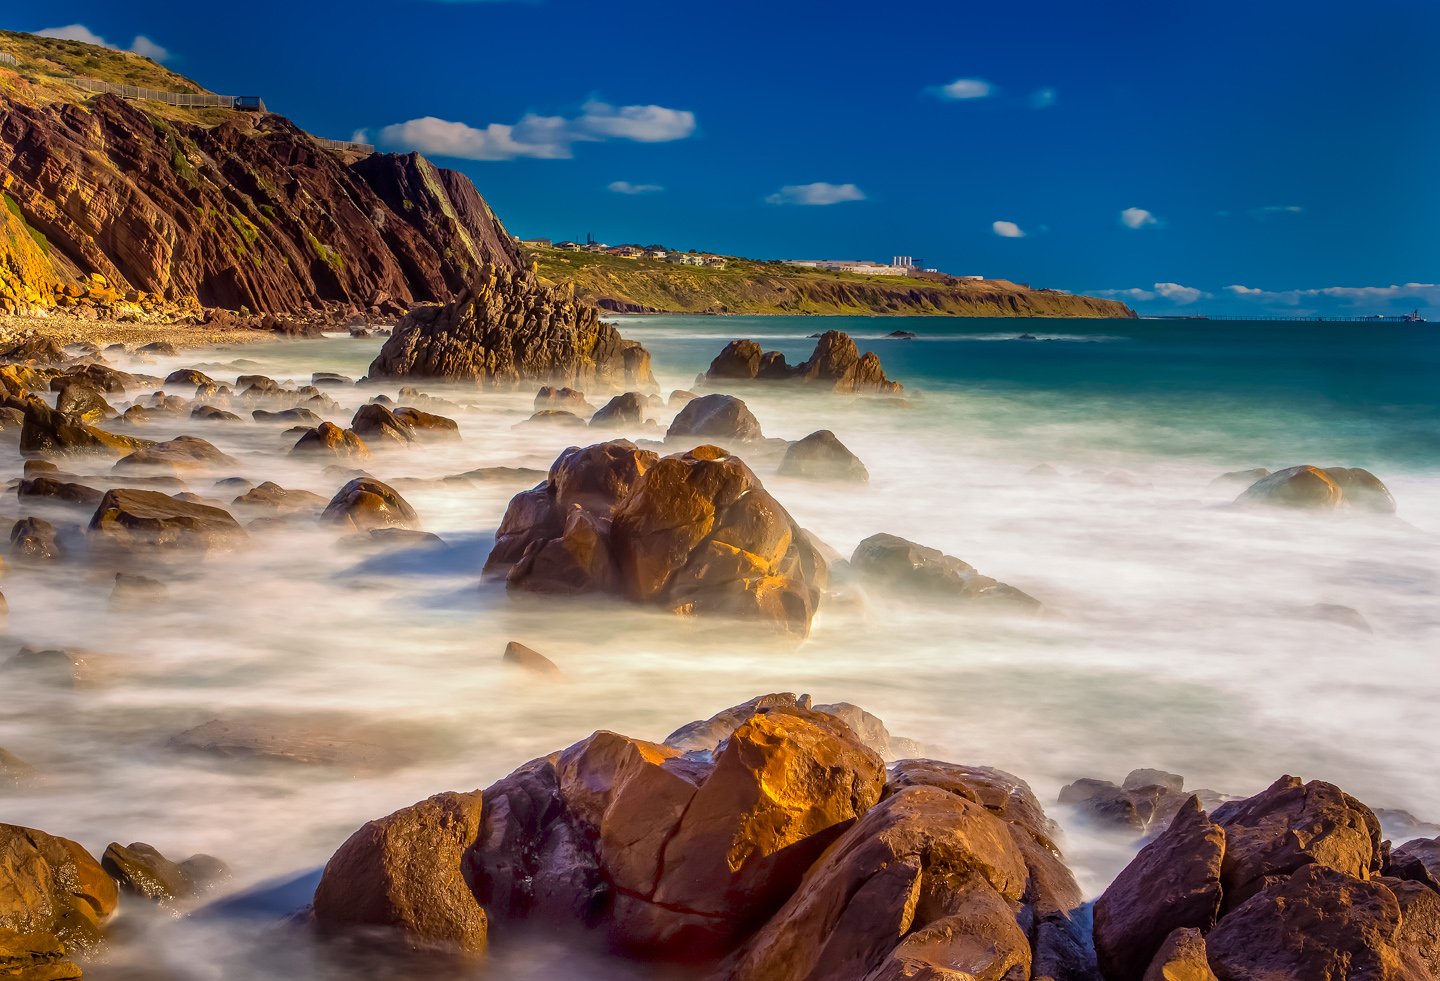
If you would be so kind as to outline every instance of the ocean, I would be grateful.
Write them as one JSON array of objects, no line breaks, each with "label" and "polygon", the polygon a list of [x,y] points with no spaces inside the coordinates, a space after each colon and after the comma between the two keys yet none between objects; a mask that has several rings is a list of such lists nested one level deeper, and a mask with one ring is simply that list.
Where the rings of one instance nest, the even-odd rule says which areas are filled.
[{"label": "ocean", "polygon": [[[769,435],[792,439],[829,428],[869,467],[869,485],[832,487],[775,475],[773,459],[755,465],[768,490],[808,529],[846,556],[868,535],[888,531],[943,550],[1040,599],[1043,617],[989,618],[873,597],[822,608],[809,640],[797,649],[777,647],[723,624],[683,622],[611,601],[517,600],[478,576],[508,498],[527,482],[462,483],[437,478],[495,465],[545,468],[581,432],[511,428],[529,415],[534,391],[478,394],[452,386],[423,386],[455,402],[464,442],[379,454],[365,469],[398,486],[448,551],[374,554],[336,543],[334,532],[303,524],[257,533],[251,550],[167,571],[170,599],[144,611],[110,609],[108,581],[67,570],[7,579],[10,644],[90,650],[96,679],[70,690],[16,679],[0,704],[0,746],[35,764],[39,779],[0,798],[0,819],[75,838],[97,855],[110,842],[148,841],[173,858],[208,851],[235,868],[230,894],[313,874],[359,824],[442,790],[472,790],[602,727],[650,739],[764,691],[789,691],[860,704],[940,759],[1002,767],[1028,781],[1064,829],[1060,843],[1088,895],[1097,894],[1134,852],[1136,841],[1087,826],[1055,796],[1079,776],[1119,781],[1134,767],[1161,767],[1220,794],[1251,795],[1285,773],[1333,781],[1366,803],[1440,822],[1440,731],[1430,722],[1440,689],[1433,663],[1440,630],[1440,332],[1429,326],[1166,321],[650,317],[614,319],[651,351],[663,390],[688,388],[728,340],[746,336],[803,361],[820,330],[845,329],[905,387],[903,406],[767,387],[740,390]],[[300,888],[187,920],[137,917],[92,976],[249,977],[325,975],[302,944],[265,939]],[[1214,484],[1224,471],[1300,465],[1368,467],[1388,484],[1399,505],[1393,518],[1260,512],[1229,507],[1243,486]],[[223,760],[176,751],[173,735],[211,720],[302,725],[365,749],[361,766]],[[188,353],[135,368],[155,374],[194,365],[224,381],[254,371],[305,384],[314,370],[361,375],[381,340],[341,337]],[[332,495],[346,476],[284,455],[293,438],[260,426],[202,428],[184,418],[146,430],[145,436],[202,435],[239,460],[236,475]],[[562,667],[565,681],[538,680],[499,663],[508,640],[535,647]],[[1351,606],[1370,624],[1369,633],[1316,615],[1316,603]],[[333,390],[346,418],[384,385]],[[544,958],[513,964],[510,977],[550,977]],[[607,977],[606,968],[564,961],[568,977]],[[45,516],[74,526],[89,516],[61,509]],[[10,497],[1,517],[40,513]],[[14,446],[0,450],[15,473]]]}]

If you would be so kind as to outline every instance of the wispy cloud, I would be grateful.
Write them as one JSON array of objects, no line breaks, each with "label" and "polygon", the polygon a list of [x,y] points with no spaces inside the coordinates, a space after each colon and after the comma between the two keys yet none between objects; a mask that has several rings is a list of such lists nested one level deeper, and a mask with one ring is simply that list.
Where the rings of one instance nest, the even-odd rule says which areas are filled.
[{"label": "wispy cloud", "polygon": [[1142,208],[1130,207],[1120,212],[1119,220],[1122,225],[1128,228],[1137,230],[1149,226],[1157,226],[1161,224],[1160,220],[1150,211]]},{"label": "wispy cloud", "polygon": [[1026,232],[1021,229],[1014,221],[997,220],[992,223],[992,229],[995,235],[1006,238],[1021,238],[1026,237]]},{"label": "wispy cloud", "polygon": [[389,147],[417,150],[424,153],[481,161],[496,161],[520,158],[569,159],[576,143],[616,140],[656,143],[686,139],[697,131],[694,113],[655,105],[614,106],[597,99],[585,103],[580,114],[573,117],[527,114],[514,124],[493,123],[480,127],[430,116],[387,126],[380,131],[380,140]]},{"label": "wispy cloud", "polygon": [[1297,216],[1303,214],[1305,209],[1301,206],[1295,205],[1269,205],[1252,209],[1249,214],[1257,220],[1264,221],[1274,218]]},{"label": "wispy cloud", "polygon": [[1029,104],[1032,109],[1044,109],[1054,106],[1058,100],[1058,91],[1052,87],[1045,87],[1037,90],[1029,96]]},{"label": "wispy cloud", "polygon": [[817,182],[803,185],[786,185],[776,192],[766,197],[766,203],[773,205],[824,206],[866,200],[866,194],[854,183],[837,184]]},{"label": "wispy cloud", "polygon": [[1150,289],[1140,288],[1100,290],[1095,292],[1100,295],[1129,300],[1133,302],[1144,302],[1164,300],[1178,306],[1190,305],[1202,299],[1213,298],[1212,294],[1196,288],[1170,282],[1157,282]]},{"label": "wispy cloud", "polygon": [[658,184],[634,183],[623,180],[616,180],[607,185],[608,190],[614,193],[625,195],[643,195],[656,193],[664,191],[664,187]]},{"label": "wispy cloud", "polygon": [[1318,288],[1274,291],[1240,285],[1225,286],[1225,290],[1233,296],[1277,305],[1296,306],[1318,300],[1337,301],[1357,307],[1383,305],[1397,300],[1440,307],[1440,284],[1412,283],[1383,286],[1366,286],[1354,287],[1334,286]]},{"label": "wispy cloud", "polygon": [[[123,50],[120,45],[111,43],[84,25],[79,23],[57,27],[46,28],[33,32],[39,36],[76,41],[116,50]],[[161,63],[170,58],[172,52],[144,35],[137,35],[127,50]]]},{"label": "wispy cloud", "polygon": [[997,89],[995,85],[987,80],[976,78],[959,78],[947,84],[932,87],[929,92],[939,98],[950,101],[963,101],[989,98],[996,94]]}]

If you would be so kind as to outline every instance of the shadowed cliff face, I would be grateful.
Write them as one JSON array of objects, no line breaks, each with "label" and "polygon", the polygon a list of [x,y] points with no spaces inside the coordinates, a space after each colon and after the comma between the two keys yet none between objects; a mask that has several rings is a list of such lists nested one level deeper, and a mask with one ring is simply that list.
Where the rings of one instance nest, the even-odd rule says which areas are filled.
[{"label": "shadowed cliff face", "polygon": [[505,230],[466,177],[436,168],[418,155],[376,155],[354,162],[319,146],[283,116],[227,112],[216,126],[151,116],[137,104],[106,95],[81,103],[40,104],[0,95],[0,177],[9,214],[0,242],[0,307],[48,306],[53,301],[50,281],[75,282],[98,272],[119,295],[138,290],[178,302],[191,298],[206,306],[280,314],[308,311],[400,313],[414,302],[450,300],[483,264],[517,269],[522,261]]}]

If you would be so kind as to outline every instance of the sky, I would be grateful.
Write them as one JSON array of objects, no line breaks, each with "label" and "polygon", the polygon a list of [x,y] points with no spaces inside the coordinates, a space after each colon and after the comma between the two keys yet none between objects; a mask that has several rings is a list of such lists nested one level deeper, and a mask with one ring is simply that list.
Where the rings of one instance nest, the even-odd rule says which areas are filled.
[{"label": "sky", "polygon": [[1415,309],[1440,320],[1440,168],[1440,4],[1432,0],[1208,0],[1202,3],[1042,0],[1013,3],[914,0],[902,5],[741,0],[712,4],[641,0],[349,0],[345,3],[256,0],[210,8],[147,0],[7,0],[0,27],[56,31],[141,51],[221,94],[255,94],[317,136],[362,138],[394,152],[415,149],[470,176],[514,234],[650,244],[763,258],[920,259],[926,266],[1123,299],[1146,314],[1365,315]]}]

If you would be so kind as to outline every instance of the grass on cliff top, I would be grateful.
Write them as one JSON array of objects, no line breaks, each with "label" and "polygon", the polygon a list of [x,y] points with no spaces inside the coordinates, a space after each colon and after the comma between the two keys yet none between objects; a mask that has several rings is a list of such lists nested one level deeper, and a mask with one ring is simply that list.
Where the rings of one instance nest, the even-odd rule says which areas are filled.
[{"label": "grass on cliff top", "polygon": [[192,81],[140,55],[75,41],[44,37],[20,32],[0,31],[0,50],[15,56],[19,62],[18,71],[24,75],[48,76],[63,79],[67,77],[83,77],[168,91],[198,93],[207,91]]},{"label": "grass on cliff top", "polygon": [[576,281],[583,284],[596,274],[612,274],[622,277],[639,273],[676,272],[709,278],[717,284],[747,282],[763,277],[925,288],[960,288],[985,286],[989,290],[1021,288],[1002,280],[987,280],[980,283],[965,280],[943,281],[905,276],[874,276],[792,266],[779,262],[727,257],[725,268],[680,265],[646,258],[628,259],[603,253],[574,252],[552,249],[526,247],[526,252],[537,264],[540,275],[555,282]]}]

